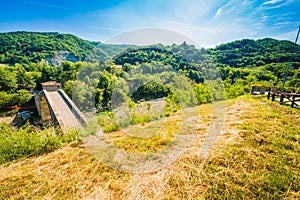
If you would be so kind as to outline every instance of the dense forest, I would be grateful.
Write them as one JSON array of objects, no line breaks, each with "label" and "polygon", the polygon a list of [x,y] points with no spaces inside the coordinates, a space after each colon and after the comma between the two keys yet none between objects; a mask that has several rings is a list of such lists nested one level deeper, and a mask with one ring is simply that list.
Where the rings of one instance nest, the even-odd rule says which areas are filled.
[{"label": "dense forest", "polygon": [[30,62],[38,62],[44,59],[51,61],[51,57],[52,58],[58,55],[65,54],[68,56],[67,60],[74,61],[74,62],[79,61],[90,60],[105,59],[107,55],[101,49],[97,48],[91,42],[83,40],[71,34],[47,33],[23,32],[12,32],[10,33],[0,33],[0,63],[3,63],[11,65],[18,63],[26,64],[30,64]]},{"label": "dense forest", "polygon": [[[86,110],[108,108],[111,104],[112,98],[117,99],[115,106],[125,102],[132,103],[145,99],[147,100],[164,97],[170,101],[177,102],[183,101],[187,104],[200,104],[227,98],[233,98],[249,92],[251,85],[260,85],[270,88],[274,86],[280,89],[292,52],[294,51],[293,60],[289,70],[286,88],[300,93],[300,46],[288,41],[275,40],[270,38],[257,40],[246,39],[223,44],[210,49],[199,49],[192,45],[186,44],[165,46],[160,44],[142,47],[123,45],[112,45],[82,40],[74,35],[55,33],[12,32],[10,33],[0,33],[0,107],[23,104],[30,100],[32,90],[41,89],[41,83],[52,80],[62,83],[64,90],[71,96],[81,109]],[[187,92],[191,92],[189,88],[182,86],[189,83],[193,91],[195,97],[188,97]],[[225,94],[220,93],[220,88],[224,83],[225,89]]]}]

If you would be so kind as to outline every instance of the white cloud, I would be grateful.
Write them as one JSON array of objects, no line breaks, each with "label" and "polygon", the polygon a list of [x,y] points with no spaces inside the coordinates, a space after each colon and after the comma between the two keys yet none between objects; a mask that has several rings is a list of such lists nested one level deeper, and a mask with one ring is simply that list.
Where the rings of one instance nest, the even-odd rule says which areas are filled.
[{"label": "white cloud", "polygon": [[72,8],[60,6],[52,4],[41,3],[39,2],[24,0],[15,0],[19,2],[33,5],[47,7],[55,8],[64,9],[70,9]]},{"label": "white cloud", "polygon": [[287,6],[293,1],[291,0],[269,0],[271,1],[264,2],[259,9],[268,9],[266,10],[274,9],[283,8],[281,7]]},{"label": "white cloud", "polygon": [[[277,0],[266,1],[263,7],[262,2],[257,2],[249,0],[223,0],[213,3],[210,1],[207,0],[203,1],[192,1],[188,3],[185,1],[178,1],[179,3],[170,6],[168,10],[159,10],[157,6],[147,7],[142,12],[138,12],[141,6],[135,8],[131,5],[124,4],[108,9],[95,11],[84,15],[80,15],[81,23],[78,22],[78,16],[76,22],[86,28],[78,34],[92,40],[98,39],[103,42],[108,39],[123,33],[122,37],[118,37],[129,42],[134,41],[139,44],[146,43],[150,43],[154,41],[170,43],[178,39],[169,32],[163,31],[147,30],[147,28],[156,28],[178,32],[190,38],[194,41],[199,44],[198,47],[213,47],[219,44],[239,39],[248,38],[252,38],[273,37],[279,29],[273,25],[276,23],[285,22],[290,15],[284,16],[285,20],[274,20],[279,18],[278,13],[269,12],[268,8],[280,5],[285,4],[285,1]],[[146,29],[147,31],[141,33],[138,29]],[[126,32],[131,30],[132,34],[128,35]],[[148,39],[144,39],[145,34]],[[183,40],[179,40],[177,43]]]},{"label": "white cloud", "polygon": [[271,4],[271,5],[282,2],[284,0],[269,0],[271,1],[267,1],[262,4],[263,5],[267,5]]},{"label": "white cloud", "polygon": [[228,7],[232,6],[234,0],[229,0],[228,2],[219,8],[214,16],[213,20],[214,18],[214,20],[218,18],[219,17],[226,7]]},{"label": "white cloud", "polygon": [[280,26],[283,25],[299,25],[300,24],[299,20],[298,22],[292,22],[284,21],[282,22],[278,22],[273,25],[277,25]]},{"label": "white cloud", "polygon": [[[294,30],[292,31],[286,32],[282,34],[276,35],[275,34],[274,38],[279,39],[285,40],[289,40],[294,42],[296,37],[297,31],[298,30]],[[299,40],[298,43],[299,45]]]},{"label": "white cloud", "polygon": [[214,17],[214,19],[218,18],[218,16],[222,13],[223,7],[222,7],[218,9]]}]

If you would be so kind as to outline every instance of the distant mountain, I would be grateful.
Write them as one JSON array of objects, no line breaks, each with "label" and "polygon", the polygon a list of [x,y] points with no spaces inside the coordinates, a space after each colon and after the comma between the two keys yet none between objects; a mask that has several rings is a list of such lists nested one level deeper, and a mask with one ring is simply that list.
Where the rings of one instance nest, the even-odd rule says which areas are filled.
[{"label": "distant mountain", "polygon": [[[104,44],[100,42],[87,41],[71,34],[24,32],[12,32],[8,33],[0,33],[0,90],[1,94],[0,105],[13,105],[17,98],[23,98],[23,93],[40,87],[41,83],[52,80],[62,83],[64,88],[71,94],[74,83],[79,76],[84,82],[84,87],[88,84],[95,84],[97,88],[97,105],[107,106],[110,101],[115,81],[124,77],[136,76],[135,79],[141,78],[148,79],[147,74],[156,74],[163,73],[164,78],[173,76],[175,71],[187,77],[200,96],[209,96],[206,86],[206,81],[216,80],[215,89],[224,82],[227,98],[233,98],[248,93],[251,85],[259,85],[269,88],[274,87],[281,88],[285,79],[286,70],[293,51],[293,61],[289,67],[286,88],[300,93],[300,46],[288,41],[278,40],[269,38],[256,40],[245,39],[219,45],[212,49],[197,48],[184,42],[180,45],[165,46],[161,44],[146,46],[118,45]],[[224,94],[216,94],[213,99],[223,99]],[[96,62],[108,59],[110,62]],[[198,99],[199,102],[208,102],[204,100]],[[87,93],[87,96],[92,96],[92,93]],[[151,85],[152,89],[158,85]],[[49,64],[40,61],[46,60]],[[62,62],[64,59],[71,62]],[[151,96],[157,91],[153,90]],[[76,61],[87,61],[88,63]]]},{"label": "distant mountain", "polygon": [[[12,65],[16,63],[28,64],[31,62],[38,62],[43,59],[48,61],[50,65],[59,65],[62,60],[67,60],[72,62],[81,61],[89,61],[93,62],[113,57],[120,52],[122,52],[134,45],[117,45],[105,44],[98,42],[87,41],[70,34],[62,34],[55,32],[30,32],[20,31],[18,32],[0,33],[0,63],[8,64]],[[267,39],[253,40],[247,39],[239,40],[224,44],[219,45],[211,49],[207,49],[208,54],[218,63],[236,68],[251,67],[261,66],[272,63],[281,63],[289,61],[293,48],[295,52],[293,59],[294,62],[300,62],[300,46],[288,41],[265,38]],[[199,62],[204,59],[205,49],[197,49],[190,45],[182,44],[183,45],[161,46],[167,50],[183,56],[189,61],[193,62],[195,61]]]},{"label": "distant mountain", "polygon": [[211,55],[215,58],[216,62],[224,64],[233,67],[237,68],[262,66],[266,64],[275,63],[281,63],[289,61],[294,48],[293,62],[300,62],[300,45],[296,45],[290,41],[283,40],[279,40],[268,38],[264,39],[254,40],[247,39],[239,40],[224,44],[222,44],[209,51],[210,55]]},{"label": "distant mountain", "polygon": [[123,51],[130,47],[134,47],[134,45],[120,44],[106,44],[99,42],[91,42],[94,46],[102,50],[106,53],[111,57],[112,57],[118,53]]},{"label": "distant mountain", "polygon": [[76,36],[69,34],[63,34],[52,32],[43,33],[35,32],[11,32],[7,33],[0,33],[0,63],[13,64],[18,63],[22,63],[26,64],[30,62],[37,62],[43,59],[48,60],[50,64],[54,64],[61,59],[62,60],[77,61],[92,60],[103,59],[107,57],[107,54],[100,49],[96,47],[90,42],[82,39]]}]

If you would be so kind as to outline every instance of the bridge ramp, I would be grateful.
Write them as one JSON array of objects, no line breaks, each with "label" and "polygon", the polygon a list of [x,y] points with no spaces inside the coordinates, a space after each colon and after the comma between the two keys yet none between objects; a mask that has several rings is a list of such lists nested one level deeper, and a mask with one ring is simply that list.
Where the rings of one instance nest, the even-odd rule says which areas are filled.
[{"label": "bridge ramp", "polygon": [[66,94],[58,91],[48,91],[44,90],[44,93],[51,108],[55,116],[57,121],[62,129],[64,133],[66,133],[70,130],[75,129],[82,129],[83,127],[82,122],[81,124],[80,119],[78,116],[78,112],[76,115],[76,110],[74,109],[74,105],[70,105],[70,102],[68,102],[69,97],[65,97]]}]

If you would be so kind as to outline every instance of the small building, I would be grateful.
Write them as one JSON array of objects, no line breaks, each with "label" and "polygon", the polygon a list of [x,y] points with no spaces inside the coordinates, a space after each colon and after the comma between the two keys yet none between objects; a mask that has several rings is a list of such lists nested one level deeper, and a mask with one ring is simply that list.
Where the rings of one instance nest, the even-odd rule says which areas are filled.
[{"label": "small building", "polygon": [[42,86],[43,90],[50,91],[58,91],[56,90],[61,89],[61,84],[56,82],[57,81],[50,81],[42,83]]}]

